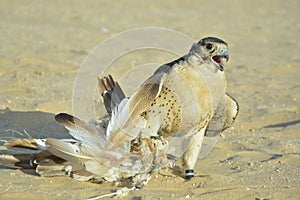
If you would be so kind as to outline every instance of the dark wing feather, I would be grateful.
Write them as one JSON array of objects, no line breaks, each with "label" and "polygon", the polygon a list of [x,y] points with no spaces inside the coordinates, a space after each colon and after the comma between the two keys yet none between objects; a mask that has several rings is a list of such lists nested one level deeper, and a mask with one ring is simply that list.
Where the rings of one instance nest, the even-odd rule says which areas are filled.
[{"label": "dark wing feather", "polygon": [[114,80],[111,75],[108,75],[98,80],[98,83],[101,95],[102,95],[104,103],[107,112],[111,117],[112,111],[125,97],[125,95],[119,84],[116,82]]}]

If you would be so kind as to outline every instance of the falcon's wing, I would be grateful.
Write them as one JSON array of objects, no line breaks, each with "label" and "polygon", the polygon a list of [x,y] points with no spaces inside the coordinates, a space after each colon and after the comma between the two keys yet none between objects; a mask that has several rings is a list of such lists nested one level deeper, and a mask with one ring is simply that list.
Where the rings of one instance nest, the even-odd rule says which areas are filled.
[{"label": "falcon's wing", "polygon": [[211,120],[206,133],[205,136],[209,137],[213,137],[218,135],[223,131],[230,127],[234,122],[238,114],[239,109],[238,102],[232,97],[228,94],[226,92],[225,101],[226,102],[220,102],[216,110],[214,115]]},{"label": "falcon's wing", "polygon": [[239,110],[239,105],[237,101],[231,95],[227,94],[226,95],[226,108],[227,106],[226,112],[226,116],[223,128],[222,132],[223,131],[230,127],[234,122],[238,114]]},{"label": "falcon's wing", "polygon": [[164,76],[163,74],[160,76],[153,76],[146,80],[133,94],[130,98],[123,99],[115,108],[112,112],[112,116],[110,121],[106,132],[108,137],[112,143],[117,145],[123,143],[121,142],[127,139],[133,139],[137,137],[139,133],[146,128],[147,123],[143,117],[141,116],[143,112],[148,110],[151,106],[154,100],[159,94],[163,85]]},{"label": "falcon's wing", "polygon": [[226,93],[225,99],[225,103],[221,103],[218,107],[216,113],[211,120],[211,121],[205,134],[199,157],[201,159],[205,158],[208,155],[215,145],[219,137],[220,133],[230,127],[234,122],[238,114],[239,108],[238,102],[231,96],[230,95]]}]

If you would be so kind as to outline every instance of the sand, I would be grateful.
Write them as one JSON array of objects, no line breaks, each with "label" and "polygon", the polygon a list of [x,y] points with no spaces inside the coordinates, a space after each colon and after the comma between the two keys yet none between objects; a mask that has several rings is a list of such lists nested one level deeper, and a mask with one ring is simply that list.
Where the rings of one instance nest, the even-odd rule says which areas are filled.
[{"label": "sand", "polygon": [[[65,129],[54,121],[54,115],[60,112],[72,113],[72,92],[77,71],[87,55],[97,44],[120,32],[134,28],[149,27],[162,27],[177,30],[197,40],[207,35],[218,36],[229,43],[230,61],[226,68],[229,93],[239,101],[240,113],[234,126],[220,137],[216,146],[209,156],[203,160],[199,160],[195,169],[198,176],[187,182],[180,177],[174,176],[169,170],[162,170],[141,190],[131,192],[125,199],[214,199],[300,199],[300,78],[300,35],[300,2],[275,0],[255,1],[156,1],[152,3],[128,1],[117,1],[109,3],[105,1],[9,1],[1,0],[0,14],[1,18],[0,49],[0,141],[21,137],[69,137]],[[101,185],[77,181],[62,177],[48,178],[39,177],[30,171],[24,171],[0,167],[0,199],[82,199],[110,192],[117,188],[112,184]],[[140,64],[148,59],[162,64],[174,58],[169,55],[144,54],[132,55],[129,61],[119,62],[125,68]],[[166,177],[160,174],[172,175]]]}]

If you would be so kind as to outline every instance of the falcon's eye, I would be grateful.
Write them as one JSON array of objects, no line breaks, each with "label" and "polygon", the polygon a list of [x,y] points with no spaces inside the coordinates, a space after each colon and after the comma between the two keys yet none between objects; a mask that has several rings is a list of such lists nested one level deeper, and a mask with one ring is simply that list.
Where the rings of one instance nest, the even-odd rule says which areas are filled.
[{"label": "falcon's eye", "polygon": [[209,51],[210,50],[213,48],[213,45],[209,43],[206,45],[206,47]]}]

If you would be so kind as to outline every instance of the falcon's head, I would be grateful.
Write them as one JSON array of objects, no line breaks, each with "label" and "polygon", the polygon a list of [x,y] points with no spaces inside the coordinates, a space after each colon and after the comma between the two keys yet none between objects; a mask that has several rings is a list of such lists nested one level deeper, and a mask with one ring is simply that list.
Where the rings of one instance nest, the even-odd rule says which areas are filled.
[{"label": "falcon's head", "polygon": [[228,47],[227,43],[220,39],[215,37],[208,37],[201,39],[198,43],[194,44],[191,50],[191,51],[194,55],[195,53],[201,57],[203,61],[208,61],[214,63],[216,66],[220,71],[224,71],[224,67],[225,63],[229,60]]}]

